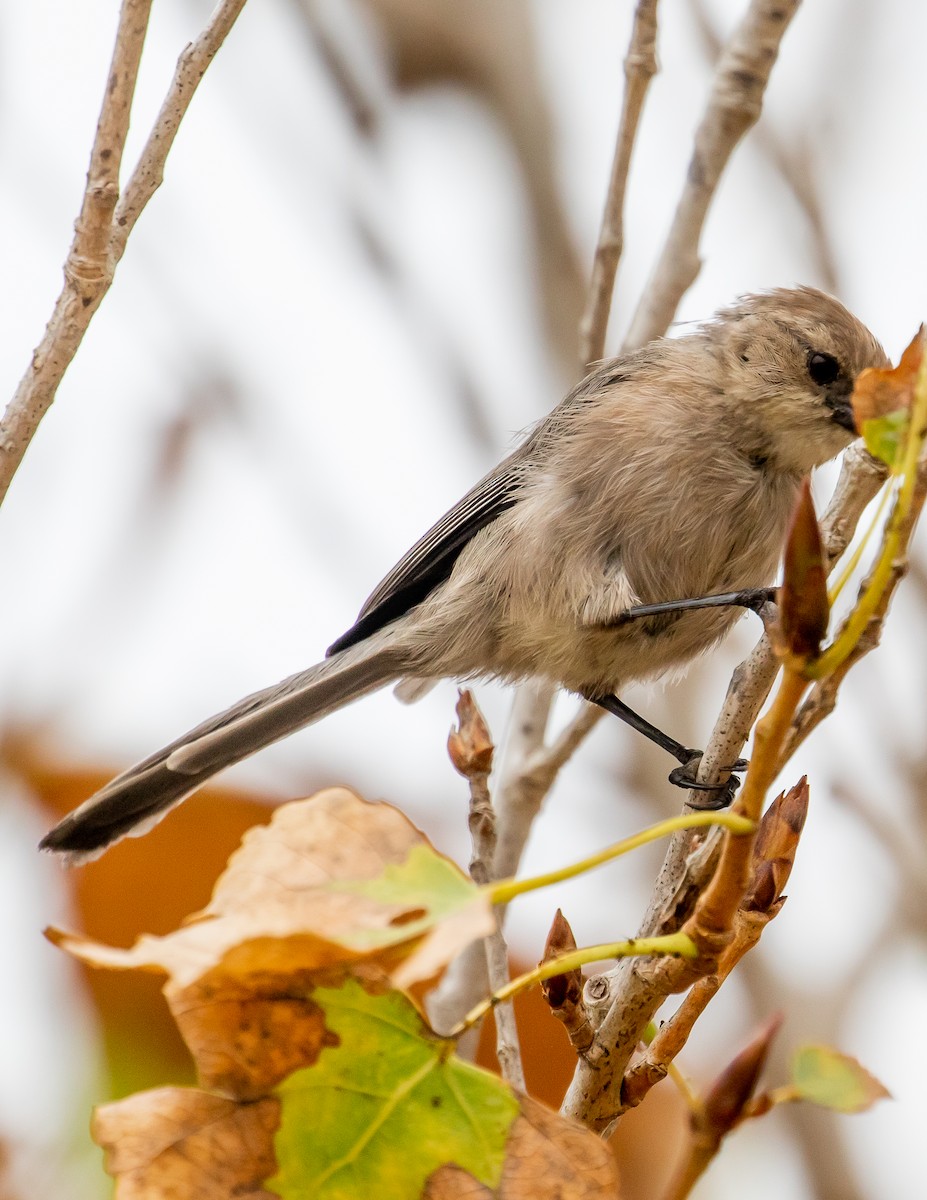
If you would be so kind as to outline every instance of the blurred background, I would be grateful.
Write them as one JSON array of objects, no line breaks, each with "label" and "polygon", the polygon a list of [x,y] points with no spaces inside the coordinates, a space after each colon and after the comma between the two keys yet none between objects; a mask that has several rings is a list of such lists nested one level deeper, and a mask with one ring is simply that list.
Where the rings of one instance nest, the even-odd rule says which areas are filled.
[{"label": "blurred background", "polygon": [[[271,802],[337,782],[400,805],[446,853],[466,862],[466,792],[444,752],[457,692],[449,681],[409,708],[386,692],[359,703],[233,770],[140,841],[121,844],[100,862],[69,874],[34,850],[47,825],[117,771],[220,707],[319,658],[395,559],[576,380],[577,328],[610,168],[632,4],[529,0],[268,0],[248,6],[198,91],[169,160],[164,186],[139,221],[115,280],[18,474],[0,517],[0,953],[0,1163],[7,1164],[2,1196],[105,1196],[108,1185],[85,1129],[92,1102],[191,1075],[183,1048],[158,1021],[157,982],[87,977],[40,937],[49,921],[126,944],[141,930],[162,931],[205,901],[225,856]],[[836,713],[791,763],[783,785],[809,773],[813,803],[785,910],[700,1023],[682,1065],[703,1083],[773,1009],[786,1013],[781,1055],[803,1041],[831,1042],[862,1059],[895,1094],[869,1115],[836,1119],[804,1107],[781,1111],[733,1136],[697,1195],[771,1197],[921,1197],[914,1156],[927,1114],[927,963],[925,557],[921,554],[897,599],[880,649],[850,675]],[[821,0],[800,10],[784,41],[760,124],[737,151],[713,207],[702,246],[703,269],[677,317],[698,320],[741,292],[803,282],[837,293],[898,355],[926,314],[922,63],[927,11],[899,0]],[[51,311],[80,199],[116,22],[116,0],[37,0],[0,8],[0,236],[7,283],[0,293],[0,392],[11,395]],[[688,0],[662,7],[657,75],[636,150],[608,350],[617,350],[671,219],[719,48],[745,4]],[[560,865],[678,808],[665,759],[613,721],[603,721],[560,777],[527,848],[525,871]],[[634,932],[661,852],[658,848],[513,908],[510,944],[524,962],[538,959],[554,907],[562,906],[582,945]],[[759,632],[746,618],[722,648],[680,683],[629,692],[626,699],[691,746],[705,743],[731,671]],[[131,168],[183,47],[207,20],[212,0],[158,0],[146,46],[126,160]],[[681,1106],[665,1083],[621,1133],[628,1197],[656,1195],[685,1125]],[[570,1070],[564,1035],[550,1018],[526,1035],[544,1056],[528,1067],[537,1091],[556,1105]],[[507,689],[480,685],[476,694],[501,744],[511,698]],[[829,471],[815,485],[822,502],[836,475]]]}]

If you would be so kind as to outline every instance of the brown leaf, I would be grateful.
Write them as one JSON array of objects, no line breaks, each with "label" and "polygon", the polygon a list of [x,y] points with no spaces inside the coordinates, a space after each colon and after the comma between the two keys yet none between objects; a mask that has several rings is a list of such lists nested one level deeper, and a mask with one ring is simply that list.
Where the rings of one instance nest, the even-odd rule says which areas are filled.
[{"label": "brown leaf", "polygon": [[115,1200],[229,1200],[279,1200],[260,1186],[277,1169],[272,1140],[279,1123],[279,1102],[271,1097],[246,1105],[191,1089],[164,1087],[96,1108],[91,1127],[93,1140],[106,1151],[105,1169],[117,1180]]},{"label": "brown leaf", "polygon": [[827,592],[827,577],[820,532],[811,495],[810,480],[804,479],[792,517],[785,547],[783,567],[783,583],[779,590],[779,638],[786,653],[803,662],[816,657],[827,631],[829,616],[829,604]]},{"label": "brown leaf", "polygon": [[501,1181],[496,1190],[486,1187],[460,1168],[450,1165],[432,1173],[421,1200],[588,1200],[620,1200],[617,1166],[610,1148],[584,1127],[557,1114],[527,1096],[520,1099],[521,1113],[513,1125],[506,1148],[506,1158]]},{"label": "brown leaf", "polygon": [[[297,1067],[311,1065],[332,1037],[310,995],[316,985],[337,983],[348,972],[368,979],[391,979],[398,987],[431,976],[464,946],[495,927],[489,904],[454,866],[433,851],[418,830],[392,806],[368,803],[344,789],[331,789],[311,799],[280,807],[269,825],[250,831],[217,884],[210,905],[178,930],[163,937],[141,936],[131,949],[117,949],[53,931],[49,936],[72,954],[96,966],[164,972],[168,977],[164,993],[196,1062],[201,1082],[245,1099],[260,1095]],[[433,914],[412,901],[420,883],[434,901]]]},{"label": "brown leaf", "polygon": [[458,728],[450,731],[447,742],[448,754],[455,769],[468,780],[475,775],[488,775],[492,769],[494,746],[486,722],[469,689],[461,689],[459,693],[456,708]]},{"label": "brown leaf", "polygon": [[327,1028],[323,1012],[308,995],[320,979],[295,973],[286,985],[274,977],[263,990],[259,980],[253,979],[236,991],[226,985],[214,989],[208,980],[178,990],[168,985],[165,990],[176,1023],[195,1061],[200,1084],[243,1100],[253,1100],[266,1094],[295,1070],[315,1064],[322,1049],[340,1044],[337,1035]]},{"label": "brown leaf", "polygon": [[874,420],[903,409],[911,409],[915,386],[923,355],[925,340],[925,326],[921,327],[905,350],[897,367],[891,368],[868,368],[862,371],[857,379],[852,396],[852,405],[857,428],[862,430],[865,421]]}]

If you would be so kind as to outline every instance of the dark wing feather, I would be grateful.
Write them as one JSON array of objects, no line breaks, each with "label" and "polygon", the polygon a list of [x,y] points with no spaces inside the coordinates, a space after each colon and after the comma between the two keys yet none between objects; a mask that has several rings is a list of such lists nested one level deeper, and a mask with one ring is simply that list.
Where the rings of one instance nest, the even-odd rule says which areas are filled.
[{"label": "dark wing feather", "polygon": [[473,536],[515,503],[521,475],[515,464],[516,455],[511,455],[485,477],[415,544],[381,582],[364,604],[354,625],[333,643],[326,652],[329,656],[363,640],[406,613],[424,600],[432,590],[448,578],[459,555]]}]

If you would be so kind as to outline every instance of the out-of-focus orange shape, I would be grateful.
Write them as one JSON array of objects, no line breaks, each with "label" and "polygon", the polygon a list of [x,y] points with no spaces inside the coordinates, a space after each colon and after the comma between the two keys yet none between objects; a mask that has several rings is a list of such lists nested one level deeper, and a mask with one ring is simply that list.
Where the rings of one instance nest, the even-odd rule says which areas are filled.
[{"label": "out-of-focus orange shape", "polygon": [[905,350],[898,365],[892,368],[867,368],[859,374],[851,399],[857,429],[862,431],[864,422],[880,418],[897,411],[911,408],[915,387],[923,356],[927,332],[923,324]]}]

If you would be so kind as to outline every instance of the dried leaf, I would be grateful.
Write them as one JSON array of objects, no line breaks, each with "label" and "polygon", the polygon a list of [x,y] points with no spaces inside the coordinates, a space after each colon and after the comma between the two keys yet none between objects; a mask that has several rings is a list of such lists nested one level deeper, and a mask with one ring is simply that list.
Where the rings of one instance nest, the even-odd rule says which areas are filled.
[{"label": "dried leaf", "polygon": [[164,1087],[96,1108],[91,1127],[92,1139],[106,1151],[105,1168],[117,1181],[114,1200],[224,1200],[233,1196],[240,1200],[277,1200],[261,1184],[276,1168],[272,1139],[279,1123],[280,1105],[273,1097],[245,1105],[193,1089]]},{"label": "dried leaf", "polygon": [[822,1045],[807,1045],[797,1051],[791,1063],[792,1085],[799,1096],[822,1107],[843,1112],[860,1112],[868,1110],[879,1099],[890,1098],[890,1092],[853,1057],[841,1053],[831,1047]]},{"label": "dried leaf", "polygon": [[827,577],[820,532],[811,495],[810,481],[806,478],[803,482],[791,521],[785,547],[783,567],[783,582],[779,592],[779,639],[786,654],[802,662],[816,658],[827,631],[829,617],[829,604],[827,592]]},{"label": "dried leaf", "polygon": [[130,950],[120,950],[52,931],[52,938],[86,963],[118,969],[137,968],[167,973],[166,998],[197,1064],[201,1082],[243,1098],[254,1098],[298,1067],[314,1062],[332,1037],[311,994],[317,985],[338,983],[346,974],[375,975],[400,987],[432,976],[469,942],[495,928],[488,902],[454,864],[438,855],[406,818],[391,806],[369,804],[344,789],[333,789],[280,808],[269,825],[250,831],[217,884],[210,905],[179,930],[163,937],[142,936]]},{"label": "dried leaf", "polygon": [[429,1179],[421,1200],[605,1200],[620,1200],[619,1182],[615,1159],[607,1144],[583,1127],[560,1116],[529,1097],[520,1097],[520,1114],[511,1129],[500,1184],[494,1189],[479,1183],[467,1172],[454,1165],[442,1166]]}]

